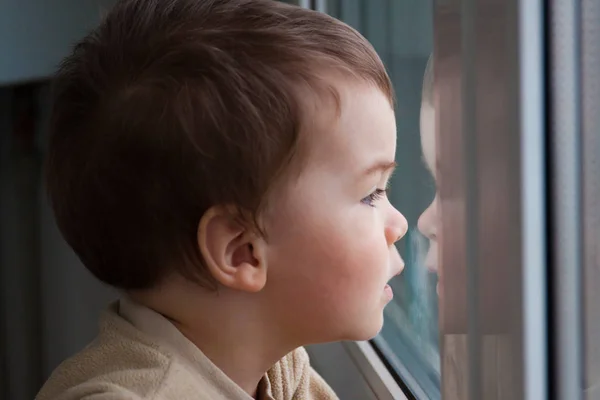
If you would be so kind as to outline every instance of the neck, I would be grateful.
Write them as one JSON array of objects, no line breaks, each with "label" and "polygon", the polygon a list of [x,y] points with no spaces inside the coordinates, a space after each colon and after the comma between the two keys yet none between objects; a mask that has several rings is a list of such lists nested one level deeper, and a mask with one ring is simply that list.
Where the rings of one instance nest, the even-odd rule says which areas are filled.
[{"label": "neck", "polygon": [[256,396],[258,384],[267,371],[277,362],[297,346],[283,341],[272,321],[262,304],[259,294],[251,294],[221,289],[217,292],[209,292],[187,283],[172,281],[150,291],[130,293],[133,299],[161,314],[168,319],[220,369],[234,382],[252,397]]}]

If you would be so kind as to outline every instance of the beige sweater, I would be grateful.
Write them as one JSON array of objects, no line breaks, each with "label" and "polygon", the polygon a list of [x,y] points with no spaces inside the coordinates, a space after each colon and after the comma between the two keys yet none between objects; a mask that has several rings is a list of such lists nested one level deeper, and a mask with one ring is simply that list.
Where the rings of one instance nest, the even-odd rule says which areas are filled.
[{"label": "beige sweater", "polygon": [[[250,396],[246,393],[220,370],[194,345],[165,318],[151,310],[126,300],[113,304],[102,317],[99,336],[85,349],[60,365],[54,372],[35,399],[40,400],[139,400],[143,399],[164,400],[251,400]],[[307,352],[302,347],[286,356],[270,369],[260,382],[258,398],[262,400],[324,400],[337,399],[335,394],[310,366]]]}]

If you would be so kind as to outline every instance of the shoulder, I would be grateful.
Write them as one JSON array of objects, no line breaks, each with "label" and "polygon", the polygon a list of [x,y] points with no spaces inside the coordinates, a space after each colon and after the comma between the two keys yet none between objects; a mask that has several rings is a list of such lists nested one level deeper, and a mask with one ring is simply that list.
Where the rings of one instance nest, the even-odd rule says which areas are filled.
[{"label": "shoulder", "polygon": [[159,389],[160,384],[171,371],[172,359],[150,340],[139,335],[122,321],[109,314],[105,314],[102,320],[100,334],[93,342],[81,351],[63,362],[55,369],[35,400],[73,399],[100,400],[111,400],[152,398],[152,393]]},{"label": "shoulder", "polygon": [[152,393],[156,392],[171,369],[171,360],[157,351],[134,342],[121,341],[117,343],[94,343],[79,353],[63,362],[52,374],[38,395],[37,400],[65,399],[110,400],[152,398]]},{"label": "shoulder", "polygon": [[96,340],[80,352],[62,363],[53,373],[37,396],[35,400],[182,400],[186,399],[209,400],[230,399],[224,393],[225,389],[214,382],[214,376],[207,373],[203,374],[173,346],[159,339],[144,333],[113,312],[108,312],[102,319],[100,333]]}]

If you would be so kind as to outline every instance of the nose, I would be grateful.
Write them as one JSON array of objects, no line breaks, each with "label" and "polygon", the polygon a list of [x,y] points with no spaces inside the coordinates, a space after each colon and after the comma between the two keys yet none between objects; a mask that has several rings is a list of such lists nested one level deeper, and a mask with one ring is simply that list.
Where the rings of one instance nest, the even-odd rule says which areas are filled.
[{"label": "nose", "polygon": [[430,240],[437,240],[437,214],[436,209],[437,203],[435,199],[430,206],[425,210],[419,218],[417,225],[420,232]]},{"label": "nose", "polygon": [[385,234],[387,242],[391,246],[402,238],[407,233],[408,227],[408,223],[405,217],[399,211],[392,207],[391,214],[386,225]]}]

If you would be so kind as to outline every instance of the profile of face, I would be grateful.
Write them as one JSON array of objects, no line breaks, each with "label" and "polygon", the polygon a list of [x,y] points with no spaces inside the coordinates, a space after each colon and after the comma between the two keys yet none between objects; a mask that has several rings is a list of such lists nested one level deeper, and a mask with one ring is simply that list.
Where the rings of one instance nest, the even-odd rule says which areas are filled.
[{"label": "profile of face", "polygon": [[[313,132],[309,132],[307,158],[298,177],[282,193],[275,193],[266,228],[269,237],[267,249],[268,275],[264,291],[272,302],[269,306],[275,320],[280,322],[279,329],[291,329],[285,335],[296,335],[303,343],[345,340],[367,340],[377,335],[383,324],[383,309],[393,296],[388,281],[402,271],[404,264],[394,244],[407,233],[408,226],[405,217],[391,205],[386,196],[386,188],[395,164],[396,134],[395,114],[387,97],[374,85],[338,79],[336,87],[340,93],[340,113],[315,112]],[[321,104],[317,108],[336,110],[336,104]]]},{"label": "profile of face", "polygon": [[[423,86],[423,93],[420,114],[420,131],[422,151],[426,165],[435,179],[437,179],[436,158],[435,113],[433,98],[433,75],[432,60],[430,59],[426,68]],[[418,228],[421,233],[429,239],[430,246],[425,261],[426,268],[432,272],[439,273],[438,258],[438,243],[437,239],[438,219],[438,197],[437,194],[432,202],[420,216],[418,222]]]}]

